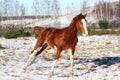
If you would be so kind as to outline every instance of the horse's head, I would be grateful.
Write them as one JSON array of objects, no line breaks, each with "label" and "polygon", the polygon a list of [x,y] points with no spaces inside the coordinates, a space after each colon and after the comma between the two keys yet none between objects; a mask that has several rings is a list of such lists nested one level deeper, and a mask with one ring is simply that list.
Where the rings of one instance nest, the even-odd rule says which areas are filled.
[{"label": "horse's head", "polygon": [[84,15],[81,13],[75,17],[73,18],[75,19],[73,19],[76,24],[77,29],[81,32],[83,36],[89,35],[88,34],[88,32],[86,24],[87,20],[85,18],[87,14],[84,14]]}]

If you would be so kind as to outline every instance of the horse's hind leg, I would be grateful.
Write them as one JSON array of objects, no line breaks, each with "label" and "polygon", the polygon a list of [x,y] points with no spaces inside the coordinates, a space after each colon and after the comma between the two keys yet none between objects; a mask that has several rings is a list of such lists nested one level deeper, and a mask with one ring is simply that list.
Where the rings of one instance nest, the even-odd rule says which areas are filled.
[{"label": "horse's hind leg", "polygon": [[54,75],[54,69],[56,63],[57,63],[59,56],[60,58],[60,54],[62,50],[63,49],[57,49],[57,52],[55,56],[55,61],[54,59],[53,64],[51,68],[50,76]]},{"label": "horse's hind leg", "polygon": [[34,50],[32,54],[31,53],[26,63],[25,64],[24,68],[23,68],[22,72],[25,72],[27,67],[31,65],[34,61],[36,57],[35,55],[37,52],[37,50]]},{"label": "horse's hind leg", "polygon": [[41,47],[43,48],[39,48],[33,51],[33,52],[29,57],[26,63],[25,62],[25,67],[24,67],[22,72],[25,72],[27,67],[31,65],[34,61],[36,57],[40,54],[48,47],[47,43],[46,43]]}]

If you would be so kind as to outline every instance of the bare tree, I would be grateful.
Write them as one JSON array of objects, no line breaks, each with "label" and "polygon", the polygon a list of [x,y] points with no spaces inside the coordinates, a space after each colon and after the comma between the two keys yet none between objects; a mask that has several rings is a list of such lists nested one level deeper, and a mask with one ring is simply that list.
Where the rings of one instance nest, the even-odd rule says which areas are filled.
[{"label": "bare tree", "polygon": [[1,26],[2,16],[2,2],[0,0],[0,24]]},{"label": "bare tree", "polygon": [[87,9],[89,1],[90,0],[82,0],[81,4],[82,2],[81,8],[81,12],[85,13]]},{"label": "bare tree", "polygon": [[120,27],[120,0],[119,0],[117,5],[116,6],[116,14],[115,19],[117,20],[115,20],[117,28],[118,27]]},{"label": "bare tree", "polygon": [[[21,26],[25,24],[25,22],[23,20],[25,16],[26,12],[25,8],[23,4],[20,5],[20,10],[21,22]],[[24,22],[24,23],[23,24],[23,22]]]},{"label": "bare tree", "polygon": [[119,1],[117,5],[117,15],[116,13],[117,18],[119,18],[120,20],[120,0]]},{"label": "bare tree", "polygon": [[54,22],[54,26],[57,27],[58,18],[60,14],[60,6],[58,1],[57,0],[53,0],[52,3],[52,14]]},{"label": "bare tree", "polygon": [[45,16],[50,14],[50,1],[52,0],[34,0],[32,7],[33,16],[34,15],[35,15],[37,19],[37,16],[41,16],[40,15],[45,17]]},{"label": "bare tree", "polygon": [[98,21],[101,20],[107,20],[109,23],[111,18],[112,19],[113,14],[112,16],[113,13],[111,12],[113,12],[111,4],[110,5],[110,0],[109,1],[103,0],[98,0],[96,7],[95,5],[95,10],[96,18]]},{"label": "bare tree", "polygon": [[41,7],[42,13],[41,13],[43,17],[44,20],[48,14],[49,16],[50,10],[50,0],[41,0],[40,4],[41,2]]},{"label": "bare tree", "polygon": [[35,15],[37,20],[38,18],[38,17],[40,9],[39,10],[40,6],[39,7],[40,4],[38,0],[34,0],[32,7],[33,16],[34,15]]},{"label": "bare tree", "polygon": [[[14,16],[16,16],[17,21],[18,19],[19,14],[20,16],[20,2],[19,4],[18,0],[15,0],[14,5]],[[18,24],[18,22],[16,21],[17,26]]]},{"label": "bare tree", "polygon": [[18,1],[19,0],[15,0],[15,5],[14,3],[15,7],[14,5],[15,9],[15,15],[18,16],[19,16],[19,12],[20,4]]},{"label": "bare tree", "polygon": [[68,4],[66,8],[67,10],[67,14],[71,13],[76,11],[75,4],[73,3],[69,4]]},{"label": "bare tree", "polygon": [[69,3],[66,8],[66,13],[68,16],[70,9],[71,9]]},{"label": "bare tree", "polygon": [[[12,0],[4,0],[3,3],[4,4],[3,7],[3,12],[4,16],[6,16],[8,21],[9,18],[11,18],[7,16],[11,16],[14,15],[14,5],[13,7],[14,1]],[[13,3],[12,4],[12,2],[13,2]]]},{"label": "bare tree", "polygon": [[51,13],[51,0],[44,0],[44,1],[46,8],[45,7],[46,11],[45,9],[46,15],[50,15]]},{"label": "bare tree", "polygon": [[4,0],[3,5],[4,3],[4,13],[3,13],[5,17],[6,15],[7,18],[8,20],[8,18],[7,15],[8,17],[9,6],[8,7],[9,3],[8,5],[8,0]]}]

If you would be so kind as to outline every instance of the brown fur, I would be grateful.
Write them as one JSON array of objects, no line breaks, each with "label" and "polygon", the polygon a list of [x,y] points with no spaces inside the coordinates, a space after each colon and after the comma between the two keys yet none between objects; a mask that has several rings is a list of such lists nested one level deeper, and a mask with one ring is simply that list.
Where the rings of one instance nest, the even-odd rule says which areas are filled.
[{"label": "brown fur", "polygon": [[[72,20],[71,24],[67,27],[62,29],[50,28],[45,28],[47,29],[38,26],[34,27],[35,30],[39,30],[40,32],[38,36],[37,42],[33,50],[33,51],[42,46],[45,42],[52,48],[54,48],[55,45],[59,51],[64,50],[72,49],[74,55],[74,53],[75,47],[77,43],[78,39],[77,38],[77,33],[79,29],[82,33],[85,33],[83,27],[82,23],[80,21],[81,19],[86,17],[86,15],[78,14],[80,15],[78,15]],[[55,57],[55,59],[60,58],[58,57],[60,53],[57,53]]]},{"label": "brown fur", "polygon": [[[55,48],[56,46],[57,50],[57,51],[54,59],[56,60],[58,59],[60,55],[62,50],[70,50],[72,54],[71,56],[71,60],[74,58],[72,58],[73,54],[74,56],[75,47],[78,41],[77,34],[78,30],[79,31],[83,34],[85,34],[85,29],[84,31],[83,25],[81,21],[81,19],[85,18],[83,19],[85,19],[86,15],[79,14],[78,16],[77,14],[76,18],[75,16],[68,27],[61,29],[54,28],[48,27],[50,28],[43,28],[39,26],[34,27],[35,30],[39,30],[40,32],[38,36],[36,44],[32,52],[33,53],[35,53],[35,51],[42,47],[42,49],[36,53],[39,54],[41,53],[48,48]],[[25,68],[24,69],[25,71],[27,67],[30,63],[31,65],[30,59],[32,59],[34,58],[30,57],[26,64]],[[71,66],[72,68],[73,66],[73,62],[71,61]],[[53,67],[54,69],[54,64]],[[53,73],[53,68],[52,71]]]}]

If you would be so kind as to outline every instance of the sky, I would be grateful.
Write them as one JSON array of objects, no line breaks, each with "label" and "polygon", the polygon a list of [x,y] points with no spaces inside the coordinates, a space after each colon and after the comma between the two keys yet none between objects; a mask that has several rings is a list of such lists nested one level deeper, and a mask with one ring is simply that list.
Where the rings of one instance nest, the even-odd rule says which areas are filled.
[{"label": "sky", "polygon": [[[74,4],[74,8],[75,7],[79,8],[82,3],[82,0],[58,0],[59,2],[62,13],[66,12],[66,9],[68,5],[70,5]],[[30,8],[34,0],[17,0],[21,3],[26,4],[28,5],[26,6]],[[97,1],[99,0],[88,0],[88,5],[94,5],[96,2]],[[113,1],[119,1],[117,0],[110,0],[112,2]],[[110,1],[108,0],[106,0],[108,1]]]},{"label": "sky", "polygon": [[[67,9],[68,5],[72,6],[70,5],[74,6],[74,11],[76,8],[76,10],[80,9],[80,7],[82,4],[82,0],[58,0],[58,1],[60,5],[61,14],[62,13],[66,13],[67,11]],[[25,8],[26,6],[29,12],[30,10],[31,12],[28,13],[31,14],[32,11],[31,10],[31,6],[32,6],[34,0],[18,0],[19,2],[20,3],[25,5]],[[99,0],[86,0],[88,1],[88,5],[94,5],[96,2],[97,1]],[[118,0],[110,0],[112,2],[113,1],[120,1]],[[5,0],[0,0],[0,1],[4,1]],[[110,1],[108,0],[106,0],[108,1]],[[52,1],[53,0],[51,0],[51,1]]]}]

